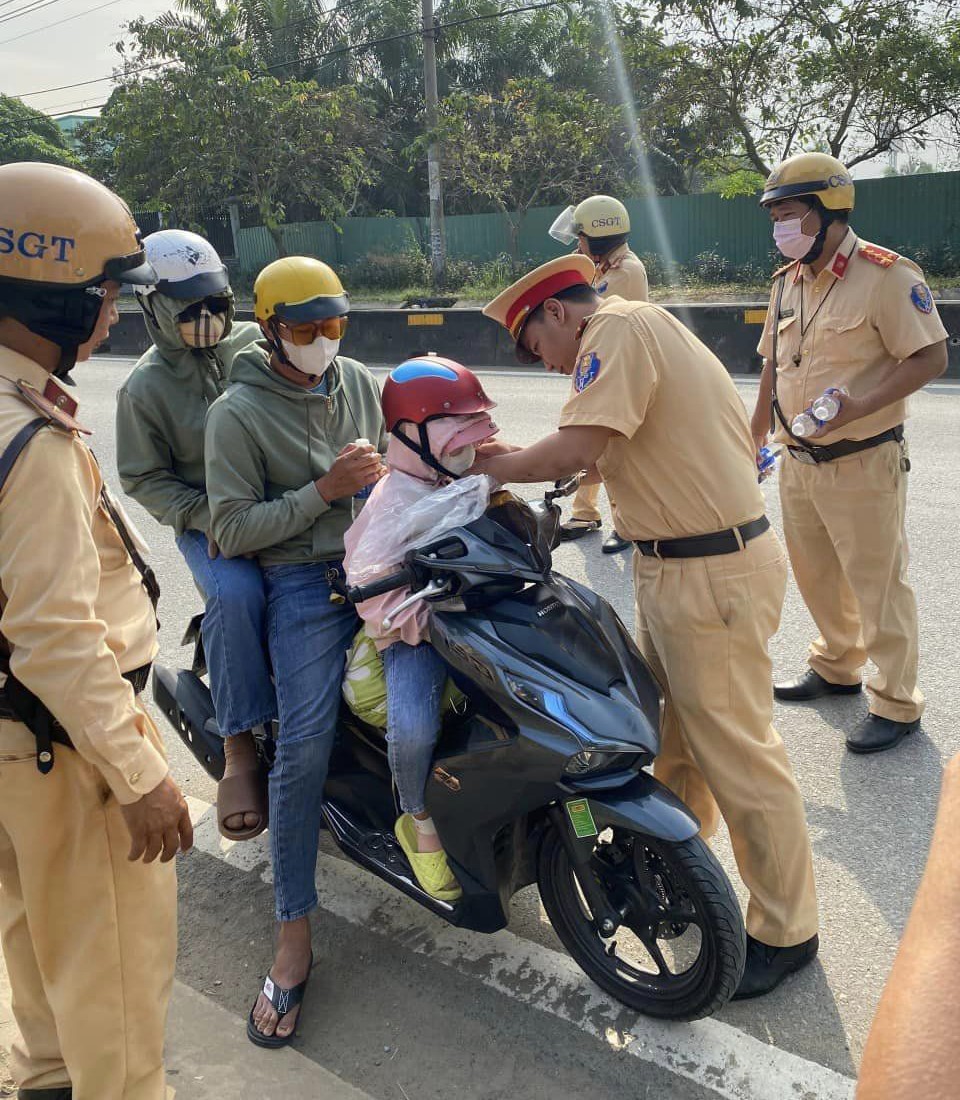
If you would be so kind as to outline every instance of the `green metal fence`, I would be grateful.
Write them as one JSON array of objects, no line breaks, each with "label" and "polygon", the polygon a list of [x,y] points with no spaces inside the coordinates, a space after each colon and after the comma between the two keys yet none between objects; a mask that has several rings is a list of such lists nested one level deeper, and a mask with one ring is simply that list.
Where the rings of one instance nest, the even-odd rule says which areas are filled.
[{"label": "green metal fence", "polygon": [[[732,265],[769,271],[773,251],[769,221],[751,196],[727,200],[711,194],[627,200],[632,222],[632,245],[637,252],[659,254],[654,220],[661,218],[675,263],[691,266],[705,252],[715,253]],[[857,182],[857,205],[852,223],[862,237],[911,254],[926,265],[960,266],[960,171]],[[349,218],[334,226],[328,223],[291,224],[283,228],[288,252],[314,255],[336,266],[355,262],[370,254],[392,254],[415,245],[424,249],[428,236],[425,218]],[[510,251],[511,236],[506,218],[498,213],[447,217],[446,224],[448,256],[483,262]],[[517,251],[520,257],[541,262],[563,253],[564,248],[548,236],[548,229],[561,207],[531,209],[521,223]],[[253,275],[276,255],[273,241],[264,227],[240,229],[235,247],[241,272]]]}]

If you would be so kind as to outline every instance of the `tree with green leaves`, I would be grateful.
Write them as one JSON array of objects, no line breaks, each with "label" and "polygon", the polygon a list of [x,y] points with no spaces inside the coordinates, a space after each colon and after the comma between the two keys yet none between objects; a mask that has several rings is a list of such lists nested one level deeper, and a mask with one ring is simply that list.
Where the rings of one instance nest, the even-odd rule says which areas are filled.
[{"label": "tree with green leaves", "polygon": [[316,220],[332,220],[346,212],[367,175],[362,139],[371,126],[355,88],[323,89],[311,81],[281,80],[253,56],[246,40],[239,6],[230,2],[222,9],[211,0],[190,0],[193,21],[136,21],[129,26],[136,48],[127,56],[131,67],[162,61],[172,62],[142,79],[130,78],[115,89],[98,121],[88,126],[83,137],[85,155],[92,170],[136,206],[170,212],[181,223],[199,222],[204,210],[221,208],[227,199],[255,208],[274,240],[279,256],[285,251],[281,228],[289,204],[308,203]]},{"label": "tree with green leaves", "polygon": [[571,198],[602,190],[623,194],[629,189],[623,174],[629,161],[628,140],[620,112],[588,94],[558,90],[546,79],[509,80],[500,96],[455,92],[442,101],[440,128],[447,171],[446,186],[451,211],[473,211],[479,204],[492,205],[506,217],[510,228],[512,254],[517,257],[519,233],[526,213],[532,206],[569,202]]},{"label": "tree with green leaves", "polygon": [[24,161],[39,161],[79,167],[78,162],[56,122],[48,116],[24,103],[20,99],[0,94],[0,164]]},{"label": "tree with green leaves", "polygon": [[960,144],[960,6],[956,0],[933,0],[925,5],[902,0],[664,0],[661,15],[667,34],[689,50],[688,80],[736,138],[728,151],[740,157],[741,165],[766,175],[773,164],[803,149],[823,149],[851,166],[874,159],[893,148],[921,149],[932,139]]}]

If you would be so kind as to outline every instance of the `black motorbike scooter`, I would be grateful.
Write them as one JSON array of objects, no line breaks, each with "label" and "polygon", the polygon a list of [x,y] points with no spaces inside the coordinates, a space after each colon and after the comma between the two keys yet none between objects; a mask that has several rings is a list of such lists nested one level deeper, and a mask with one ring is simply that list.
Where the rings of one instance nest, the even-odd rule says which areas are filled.
[{"label": "black motorbike scooter", "polygon": [[[325,791],[325,824],[342,852],[453,925],[490,933],[507,925],[511,896],[536,882],[546,911],[566,950],[599,986],[631,1009],[656,1017],[689,1020],[712,1014],[730,998],[739,983],[745,958],[745,932],[738,902],[722,867],[698,834],[698,820],[648,770],[658,751],[661,696],[657,683],[617,614],[599,595],[550,569],[561,516],[555,500],[575,487],[576,478],[529,504],[504,491],[495,494],[485,515],[409,553],[400,571],[348,592],[354,603],[403,586],[414,589],[404,606],[419,600],[431,601],[430,638],[468,702],[462,712],[446,717],[425,799],[464,895],[453,905],[433,898],[420,888],[392,831],[397,814],[383,731],[366,726],[344,707]],[[154,698],[184,741],[213,779],[223,775],[223,749],[207,684],[197,616],[184,642],[196,643],[193,671],[154,670]]]}]

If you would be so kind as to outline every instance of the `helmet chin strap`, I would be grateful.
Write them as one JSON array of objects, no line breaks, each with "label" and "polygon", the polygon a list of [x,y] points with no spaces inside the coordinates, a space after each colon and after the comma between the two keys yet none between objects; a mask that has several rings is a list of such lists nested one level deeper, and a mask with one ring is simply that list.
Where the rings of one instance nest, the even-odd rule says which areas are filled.
[{"label": "helmet chin strap", "polygon": [[319,385],[323,375],[315,375],[303,371],[292,363],[285,351],[283,347],[283,343],[277,335],[274,328],[274,318],[271,318],[269,322],[273,338],[267,337],[268,343],[273,351],[284,366],[305,378],[309,380],[312,386]]},{"label": "helmet chin strap", "polygon": [[814,263],[822,254],[825,244],[827,232],[836,219],[832,212],[821,205],[820,207],[810,207],[811,210],[816,210],[821,217],[821,226],[816,235],[813,244],[810,249],[800,262],[807,265]]},{"label": "helmet chin strap", "polygon": [[418,424],[419,432],[419,446],[397,428],[392,431],[391,435],[416,454],[429,467],[448,479],[459,480],[463,475],[454,473],[443,466],[430,450],[427,428],[428,420]]}]

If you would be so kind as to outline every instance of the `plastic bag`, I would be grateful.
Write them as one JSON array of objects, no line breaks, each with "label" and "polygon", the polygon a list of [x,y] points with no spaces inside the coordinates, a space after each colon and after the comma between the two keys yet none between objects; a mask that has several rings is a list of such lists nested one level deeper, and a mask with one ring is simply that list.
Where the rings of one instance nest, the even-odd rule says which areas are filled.
[{"label": "plastic bag", "polygon": [[[372,639],[361,629],[357,634],[348,653],[342,688],[343,697],[354,714],[367,724],[379,728],[385,728],[387,724],[387,693],[386,676],[381,655]],[[441,714],[445,715],[450,710],[461,710],[466,700],[452,680],[447,678],[441,703]]]},{"label": "plastic bag", "polygon": [[487,509],[491,492],[496,483],[486,475],[469,475],[440,488],[395,470],[378,485],[366,504],[362,514],[362,530],[354,546],[349,546],[347,571],[349,584],[362,584],[399,566],[408,552],[436,539],[446,531],[469,523],[481,517]]}]

